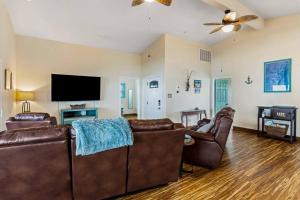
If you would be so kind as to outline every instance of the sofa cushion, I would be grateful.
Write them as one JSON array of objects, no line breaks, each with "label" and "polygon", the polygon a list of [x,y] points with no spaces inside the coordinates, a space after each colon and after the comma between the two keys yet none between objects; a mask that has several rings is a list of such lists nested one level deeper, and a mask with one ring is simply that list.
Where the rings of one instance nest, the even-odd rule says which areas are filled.
[{"label": "sofa cushion", "polygon": [[159,119],[155,120],[129,120],[130,128],[131,126],[132,131],[136,132],[145,131],[165,130],[170,130],[174,129],[174,123],[169,119]]},{"label": "sofa cushion", "polygon": [[41,121],[46,119],[50,117],[51,116],[47,113],[35,113],[31,112],[33,113],[20,113],[15,116],[15,120],[20,121]]}]

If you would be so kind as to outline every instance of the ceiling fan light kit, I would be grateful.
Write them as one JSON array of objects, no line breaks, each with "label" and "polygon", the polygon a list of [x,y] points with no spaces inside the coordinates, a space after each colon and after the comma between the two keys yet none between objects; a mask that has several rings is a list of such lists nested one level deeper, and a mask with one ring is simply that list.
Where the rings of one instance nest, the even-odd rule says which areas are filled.
[{"label": "ceiling fan light kit", "polygon": [[223,32],[228,33],[228,32],[232,32],[234,28],[234,25],[226,25],[221,28]]},{"label": "ceiling fan light kit", "polygon": [[133,8],[135,6],[136,6],[140,5],[146,2],[146,3],[150,3],[155,1],[166,6],[170,6],[172,4],[172,0],[133,0],[132,3]]}]

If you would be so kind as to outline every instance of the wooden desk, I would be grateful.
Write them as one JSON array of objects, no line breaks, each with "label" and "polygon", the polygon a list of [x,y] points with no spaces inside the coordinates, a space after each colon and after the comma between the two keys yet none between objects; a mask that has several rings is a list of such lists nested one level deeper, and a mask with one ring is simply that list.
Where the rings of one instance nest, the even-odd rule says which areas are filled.
[{"label": "wooden desk", "polygon": [[202,119],[202,117],[203,113],[206,119],[207,117],[206,110],[185,110],[187,111],[182,111],[181,114],[181,121],[183,125],[184,119],[185,116],[186,122],[185,124],[187,128],[188,126],[188,117],[191,116],[197,115],[198,119],[198,121]]}]

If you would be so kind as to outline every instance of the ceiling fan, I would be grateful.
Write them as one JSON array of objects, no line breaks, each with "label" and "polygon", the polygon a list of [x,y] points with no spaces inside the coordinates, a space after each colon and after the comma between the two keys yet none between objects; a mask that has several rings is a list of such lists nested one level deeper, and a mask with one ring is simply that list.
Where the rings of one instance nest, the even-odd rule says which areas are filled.
[{"label": "ceiling fan", "polygon": [[241,24],[254,20],[258,18],[258,16],[254,15],[247,15],[239,17],[237,17],[237,13],[233,11],[229,10],[225,10],[225,15],[221,23],[206,23],[203,25],[213,25],[215,26],[220,25],[209,33],[211,34],[217,32],[221,30],[224,32],[238,31],[242,28]]},{"label": "ceiling fan", "polygon": [[146,2],[151,2],[155,1],[164,5],[169,6],[171,5],[172,1],[173,0],[133,0],[132,5],[133,7],[136,6],[140,5]]}]

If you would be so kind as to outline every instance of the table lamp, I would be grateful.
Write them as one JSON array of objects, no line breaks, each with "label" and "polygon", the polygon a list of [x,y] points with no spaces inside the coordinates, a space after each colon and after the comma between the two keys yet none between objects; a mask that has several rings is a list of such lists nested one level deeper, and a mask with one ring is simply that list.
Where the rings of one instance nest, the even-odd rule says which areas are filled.
[{"label": "table lamp", "polygon": [[28,101],[33,101],[35,96],[34,92],[32,91],[17,91],[16,94],[16,100],[19,101],[25,101],[22,104],[22,113],[30,112],[30,102]]}]

